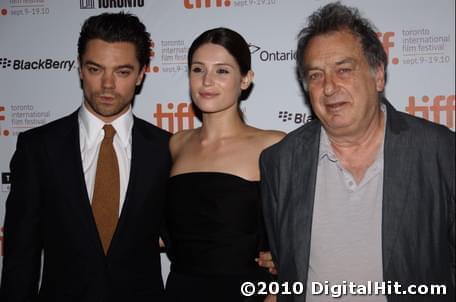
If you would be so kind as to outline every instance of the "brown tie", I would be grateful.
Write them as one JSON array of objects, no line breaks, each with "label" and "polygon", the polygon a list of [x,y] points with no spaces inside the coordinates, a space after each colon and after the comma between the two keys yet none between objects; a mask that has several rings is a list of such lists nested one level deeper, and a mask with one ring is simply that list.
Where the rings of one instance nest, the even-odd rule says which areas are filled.
[{"label": "brown tie", "polygon": [[100,147],[97,165],[92,204],[93,213],[99,234],[105,254],[107,254],[108,249],[117,224],[119,212],[120,191],[119,170],[117,158],[113,145],[113,138],[116,132],[114,128],[110,125],[106,125],[103,127],[105,135]]}]

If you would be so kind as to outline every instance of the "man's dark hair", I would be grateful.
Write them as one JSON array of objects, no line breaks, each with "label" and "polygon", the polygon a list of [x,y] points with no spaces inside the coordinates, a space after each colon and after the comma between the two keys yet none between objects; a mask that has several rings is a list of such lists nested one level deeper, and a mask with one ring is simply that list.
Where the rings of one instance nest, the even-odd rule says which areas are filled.
[{"label": "man's dark hair", "polygon": [[342,5],[339,1],[325,5],[308,17],[308,26],[302,29],[298,35],[297,60],[297,64],[299,75],[302,81],[305,79],[305,70],[304,53],[311,39],[316,36],[333,32],[346,30],[359,39],[365,56],[370,67],[373,70],[382,64],[384,65],[385,77],[386,82],[386,73],[388,61],[386,53],[382,45],[377,36],[375,26],[368,20],[361,17],[358,9]]},{"label": "man's dark hair", "polygon": [[140,67],[149,66],[150,60],[150,35],[146,30],[145,25],[134,15],[127,13],[120,12],[118,13],[103,13],[99,15],[93,16],[87,19],[82,26],[78,42],[78,57],[81,62],[82,57],[86,50],[87,43],[93,39],[100,39],[106,42],[112,43],[115,42],[129,42],[134,44],[136,49],[136,56],[140,64]]}]

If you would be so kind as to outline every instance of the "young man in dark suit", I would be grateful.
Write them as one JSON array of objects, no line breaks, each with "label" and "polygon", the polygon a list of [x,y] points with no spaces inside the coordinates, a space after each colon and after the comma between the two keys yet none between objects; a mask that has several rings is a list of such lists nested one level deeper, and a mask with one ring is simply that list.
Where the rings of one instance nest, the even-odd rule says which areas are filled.
[{"label": "young man in dark suit", "polygon": [[168,133],[134,116],[131,109],[135,93],[142,83],[149,60],[150,37],[144,26],[136,16],[124,13],[105,13],[88,18],[82,27],[78,43],[79,71],[84,99],[80,108],[69,116],[20,134],[18,138],[16,151],[11,162],[12,185],[6,204],[4,239],[4,255],[0,297],[0,301],[163,301],[163,286],[159,253],[159,228],[161,224],[165,185],[169,173],[170,159],[168,148]]}]

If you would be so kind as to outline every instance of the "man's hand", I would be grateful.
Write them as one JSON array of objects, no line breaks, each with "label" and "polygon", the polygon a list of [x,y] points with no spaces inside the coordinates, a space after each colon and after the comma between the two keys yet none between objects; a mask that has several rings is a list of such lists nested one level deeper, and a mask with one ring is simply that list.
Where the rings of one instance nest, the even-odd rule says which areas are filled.
[{"label": "man's hand", "polygon": [[[265,252],[266,251],[260,251],[259,256],[258,258],[255,258],[255,260],[261,268],[262,267],[267,268],[270,273],[276,275],[277,273],[277,269],[274,262],[272,260],[272,256],[270,252],[269,251]],[[275,300],[270,300],[273,301]]]}]

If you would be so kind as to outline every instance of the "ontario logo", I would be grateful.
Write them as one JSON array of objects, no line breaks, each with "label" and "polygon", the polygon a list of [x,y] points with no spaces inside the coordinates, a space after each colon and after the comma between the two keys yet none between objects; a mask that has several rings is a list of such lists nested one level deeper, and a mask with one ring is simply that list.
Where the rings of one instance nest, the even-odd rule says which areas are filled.
[{"label": "ontario logo", "polygon": [[253,44],[249,44],[249,48],[252,55],[254,55],[252,54],[258,55],[259,59],[264,62],[286,61],[292,61],[296,59],[296,51],[292,50],[287,51],[273,50],[267,50],[263,49],[259,46]]},{"label": "ontario logo", "polygon": [[43,59],[32,60],[20,59],[13,59],[2,57],[4,58],[0,58],[0,68],[5,69],[11,68],[18,71],[27,70],[62,70],[71,71],[75,66],[75,60],[65,60]]},{"label": "ontario logo", "polygon": [[163,104],[159,103],[156,104],[156,108],[153,117],[155,118],[156,126],[168,131],[172,133],[182,130],[187,129],[191,129],[195,128],[195,120],[197,119],[193,110],[192,103],[182,102],[177,103],[171,102],[167,102],[165,111]]},{"label": "ontario logo", "polygon": [[143,0],[89,0],[80,0],[80,9],[85,9],[106,8],[126,8],[143,7],[145,1]]}]

